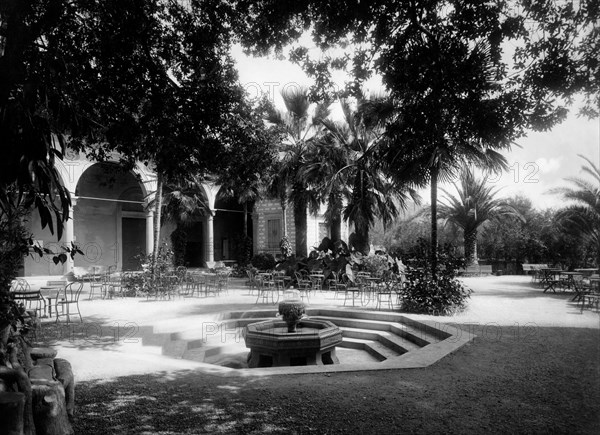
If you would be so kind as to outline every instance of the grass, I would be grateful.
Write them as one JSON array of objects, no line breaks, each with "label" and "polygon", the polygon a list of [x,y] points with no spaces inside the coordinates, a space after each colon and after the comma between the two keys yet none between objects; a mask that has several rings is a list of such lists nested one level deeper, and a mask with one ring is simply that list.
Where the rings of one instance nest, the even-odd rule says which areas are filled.
[{"label": "grass", "polygon": [[600,338],[598,329],[544,327],[529,328],[499,327],[494,330],[474,330],[478,338],[452,355],[425,369],[259,377],[219,377],[192,371],[124,377],[109,381],[81,382],[77,387],[75,433],[96,434],[323,434],[472,433],[598,433],[600,429]]}]

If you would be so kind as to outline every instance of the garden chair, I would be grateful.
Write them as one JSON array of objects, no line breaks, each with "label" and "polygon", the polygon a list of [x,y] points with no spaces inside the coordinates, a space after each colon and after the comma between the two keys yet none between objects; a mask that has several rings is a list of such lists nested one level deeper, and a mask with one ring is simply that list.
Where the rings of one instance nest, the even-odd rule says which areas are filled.
[{"label": "garden chair", "polygon": [[46,304],[46,300],[39,290],[31,290],[29,283],[25,279],[17,278],[13,283],[10,290],[14,300],[23,303],[24,306],[27,312],[27,316],[31,316],[33,314],[34,316],[41,317],[45,315],[47,307]]},{"label": "garden chair", "polygon": [[342,271],[335,272],[331,271],[331,278],[327,279],[326,282],[327,288],[329,292],[333,292],[334,299],[338,299],[338,294],[343,294],[342,287],[337,284],[341,284],[342,277],[343,273]]},{"label": "garden chair", "polygon": [[257,305],[261,299],[263,303],[268,303],[270,297],[272,303],[275,303],[275,294],[277,294],[277,301],[279,300],[279,296],[274,279],[272,273],[261,273],[258,275],[259,279],[259,293],[256,302]]},{"label": "garden chair", "polygon": [[322,290],[322,288],[323,282],[325,277],[322,269],[316,269],[311,271],[307,274],[307,278],[311,281],[312,285],[312,289],[315,294],[317,290]]},{"label": "garden chair", "polygon": [[216,277],[217,285],[217,292],[219,295],[223,293],[228,294],[230,277],[231,271],[227,269],[217,271]]},{"label": "garden chair", "polygon": [[587,304],[590,308],[594,306],[596,307],[596,311],[598,311],[600,303],[600,276],[597,274],[592,274],[588,279],[589,290],[584,294],[581,295],[581,311],[582,313]]},{"label": "garden chair", "polygon": [[571,283],[571,287],[574,292],[574,297],[573,295],[572,301],[583,302],[585,296],[591,293],[591,286],[589,281],[585,280],[583,275],[576,275],[572,277]]},{"label": "garden chair", "polygon": [[253,290],[257,290],[258,292],[258,287],[259,283],[255,272],[251,269],[247,269],[246,272],[248,279],[245,283],[246,286],[249,287],[250,295],[253,295]]},{"label": "garden chair", "polygon": [[309,295],[312,288],[313,284],[311,280],[305,278],[302,274],[298,272],[293,272],[296,280],[296,285],[300,295],[301,299],[306,299],[310,303]]},{"label": "garden chair", "polygon": [[193,273],[188,276],[188,280],[187,285],[190,290],[190,295],[192,298],[196,292],[199,297],[204,289],[206,294],[206,277],[199,273]]},{"label": "garden chair", "polygon": [[90,290],[88,298],[89,300],[93,299],[94,293],[97,289],[100,296],[102,296],[103,289],[104,283],[106,280],[106,274],[107,272],[105,266],[93,266],[91,274],[89,276],[88,281],[90,286]]},{"label": "garden chair", "polygon": [[177,284],[176,286],[177,290],[177,294],[181,297],[185,297],[189,296],[191,290],[191,286],[188,286],[188,282],[189,278],[187,270],[187,267],[183,266],[178,266],[175,271],[175,275],[177,278]]},{"label": "garden chair", "polygon": [[119,296],[123,297],[123,288],[122,275],[116,271],[111,274],[106,273],[102,287],[101,297],[104,299],[111,299],[115,296]]},{"label": "garden chair", "polygon": [[217,274],[215,273],[211,273],[205,277],[205,294],[208,298],[209,294],[211,294],[215,296],[217,296],[219,292],[219,278]]},{"label": "garden chair", "polygon": [[398,278],[393,273],[383,279],[377,286],[376,293],[376,309],[380,309],[383,305],[387,305],[390,310],[393,309],[393,296],[398,294],[397,290],[396,290],[399,284]]},{"label": "garden chair", "polygon": [[70,321],[71,315],[78,315],[82,323],[82,318],[79,307],[79,299],[83,286],[83,282],[75,281],[65,285],[63,289],[58,292],[55,299],[55,304],[56,322],[58,322],[60,317],[67,317],[67,325]]},{"label": "garden chair", "polygon": [[352,305],[354,308],[357,297],[360,302],[361,300],[361,288],[354,282],[350,279],[345,272],[342,277],[342,281],[337,286],[343,286],[344,298],[344,307],[349,299],[352,301]]},{"label": "garden chair", "polygon": [[160,284],[159,289],[157,296],[162,299],[167,299],[169,300],[174,299],[174,295],[176,292],[178,285],[178,276],[173,274],[168,274],[170,275],[165,275],[161,276],[159,280]]}]

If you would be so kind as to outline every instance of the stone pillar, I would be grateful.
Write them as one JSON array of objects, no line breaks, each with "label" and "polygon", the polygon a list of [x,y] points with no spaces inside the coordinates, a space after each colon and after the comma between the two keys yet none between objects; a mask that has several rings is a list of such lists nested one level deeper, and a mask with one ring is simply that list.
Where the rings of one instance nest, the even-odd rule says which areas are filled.
[{"label": "stone pillar", "polygon": [[[74,208],[76,204],[76,199],[72,197],[72,202],[69,211],[69,218],[64,224],[64,231],[63,235],[64,241],[64,245],[70,249],[74,240]],[[69,253],[67,253],[67,261],[63,265],[63,274],[67,274],[73,271],[74,262]]]},{"label": "stone pillar", "polygon": [[205,256],[207,264],[211,268],[214,261],[214,219],[215,211],[211,209],[206,219],[206,231],[205,238],[206,242],[205,249]]},{"label": "stone pillar", "polygon": [[146,254],[149,255],[153,252],[154,242],[154,211],[149,209],[146,213]]}]

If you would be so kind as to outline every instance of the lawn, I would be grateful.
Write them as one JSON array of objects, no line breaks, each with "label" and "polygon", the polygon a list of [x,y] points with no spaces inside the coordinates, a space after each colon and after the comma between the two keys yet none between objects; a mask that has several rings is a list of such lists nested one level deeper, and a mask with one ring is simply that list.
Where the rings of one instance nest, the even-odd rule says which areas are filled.
[{"label": "lawn", "polygon": [[75,433],[96,434],[163,434],[238,433],[311,434],[460,433],[597,433],[600,429],[599,330],[585,328],[543,327],[519,328],[513,327],[496,327],[493,334],[481,327],[475,328],[478,339],[426,369],[260,377],[222,377],[191,371],[122,377],[106,381],[80,382],[77,391],[77,413],[74,423]]}]

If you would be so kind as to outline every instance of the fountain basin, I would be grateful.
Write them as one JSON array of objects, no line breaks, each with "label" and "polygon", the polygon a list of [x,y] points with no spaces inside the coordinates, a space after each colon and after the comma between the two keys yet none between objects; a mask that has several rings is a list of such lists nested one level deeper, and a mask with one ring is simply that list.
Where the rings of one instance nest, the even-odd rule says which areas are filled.
[{"label": "fountain basin", "polygon": [[250,324],[246,326],[243,334],[246,345],[250,350],[248,361],[249,368],[263,367],[340,364],[335,354],[335,347],[343,342],[342,332],[335,324],[326,320],[305,318],[299,321],[295,332],[288,332],[288,324],[282,320],[269,320]]}]

